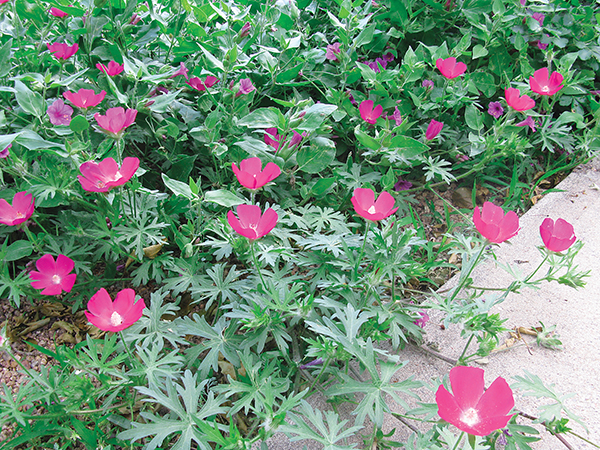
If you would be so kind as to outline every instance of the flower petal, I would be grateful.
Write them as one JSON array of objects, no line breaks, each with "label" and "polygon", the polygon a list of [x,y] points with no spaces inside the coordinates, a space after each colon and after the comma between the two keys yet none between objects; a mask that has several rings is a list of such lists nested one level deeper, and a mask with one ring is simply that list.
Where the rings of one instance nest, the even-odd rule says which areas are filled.
[{"label": "flower petal", "polygon": [[458,366],[450,370],[450,381],[454,397],[458,405],[463,411],[476,406],[484,391],[484,370],[475,367]]}]

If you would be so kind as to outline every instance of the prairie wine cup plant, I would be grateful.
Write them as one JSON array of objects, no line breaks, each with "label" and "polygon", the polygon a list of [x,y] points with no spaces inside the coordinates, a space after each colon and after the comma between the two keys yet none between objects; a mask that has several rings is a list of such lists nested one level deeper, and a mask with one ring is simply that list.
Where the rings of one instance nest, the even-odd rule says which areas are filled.
[{"label": "prairie wine cup plant", "polygon": [[[473,285],[472,272],[519,232],[519,215],[533,205],[546,185],[599,153],[600,18],[591,1],[245,0],[51,2],[0,0],[0,240],[0,300],[14,309],[62,307],[71,313],[60,325],[73,331],[72,341],[46,348],[29,341],[11,320],[0,325],[0,352],[20,366],[24,382],[0,390],[3,448],[250,449],[283,431],[292,441],[306,439],[329,450],[403,447],[413,449],[530,449],[541,427],[560,437],[587,439],[570,429],[579,419],[559,401],[535,416],[524,412],[514,393],[561,399],[541,378],[528,373],[511,386],[500,376],[485,390],[484,370],[471,366],[498,349],[505,321],[490,309],[514,294],[550,281],[581,288],[587,275],[573,261],[583,245],[570,223],[555,216],[540,223],[541,266],[514,281],[488,304],[482,296],[487,288]],[[425,349],[425,323],[439,318],[463,327],[462,355],[437,380],[402,379],[407,345]],[[392,402],[404,412],[393,416],[408,426],[406,442],[396,443],[381,428]],[[315,410],[308,401],[315,394],[352,409],[353,424],[334,412]],[[51,361],[36,372],[21,360],[19,347],[27,344]],[[437,289],[455,273],[459,284],[447,291]],[[559,347],[556,335],[544,344]],[[462,191],[461,203],[448,201]]]}]

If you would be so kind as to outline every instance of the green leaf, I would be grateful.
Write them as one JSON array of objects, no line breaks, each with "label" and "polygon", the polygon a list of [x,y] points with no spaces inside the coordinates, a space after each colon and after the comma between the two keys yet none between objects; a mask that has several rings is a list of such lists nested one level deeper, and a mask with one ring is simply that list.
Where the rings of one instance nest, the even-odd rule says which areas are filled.
[{"label": "green leaf", "polygon": [[408,160],[416,158],[429,149],[427,145],[410,137],[400,135],[396,135],[391,141],[390,148],[396,149],[400,154],[402,158]]},{"label": "green leaf", "polygon": [[201,49],[209,63],[211,64],[222,71],[225,71],[224,67],[221,61],[220,61],[216,58],[207,50],[202,46],[200,46]]},{"label": "green leaf", "polygon": [[0,77],[5,77],[9,73],[12,66],[10,61],[11,59],[11,54],[10,54],[13,42],[11,37],[0,49]]},{"label": "green leaf", "polygon": [[381,144],[377,140],[365,133],[361,130],[360,125],[357,125],[354,130],[355,136],[361,144],[370,149],[375,151],[381,149]]},{"label": "green leaf", "polygon": [[355,40],[355,48],[360,48],[360,47],[369,43],[372,41],[374,32],[375,30],[375,24],[372,24],[362,30]]},{"label": "green leaf", "polygon": [[31,242],[24,240],[19,240],[8,246],[5,251],[3,259],[4,262],[15,261],[20,259],[32,255],[33,249]]},{"label": "green leaf", "polygon": [[41,95],[30,90],[25,84],[18,80],[15,80],[16,98],[19,105],[26,113],[39,117],[43,116],[45,108],[45,102]]},{"label": "green leaf", "polygon": [[480,131],[483,127],[483,118],[481,112],[471,104],[468,104],[465,110],[465,119],[468,126],[474,130]]},{"label": "green leaf", "polygon": [[296,157],[298,163],[301,170],[307,173],[319,173],[329,166],[335,157],[335,144],[329,139],[323,137],[319,137],[312,140],[310,147],[303,147],[298,153]]},{"label": "green leaf", "polygon": [[496,87],[493,75],[489,73],[485,72],[476,72],[471,75],[471,79],[475,84],[478,89],[483,92],[486,97],[490,97],[494,95],[496,91]]},{"label": "green leaf", "polygon": [[488,54],[488,50],[478,43],[473,49],[473,52],[472,59],[478,59],[478,58],[486,56]]},{"label": "green leaf", "polygon": [[161,174],[161,175],[166,187],[172,191],[176,195],[185,197],[192,201],[199,199],[198,195],[194,194],[191,189],[189,185],[183,182],[169,178],[165,173]]},{"label": "green leaf", "polygon": [[80,115],[78,115],[72,119],[69,125],[69,128],[74,132],[81,133],[90,127],[89,123],[85,117]]},{"label": "green leaf", "polygon": [[311,187],[310,192],[311,196],[320,197],[326,194],[331,188],[335,182],[335,178],[321,178]]},{"label": "green leaf", "polygon": [[304,131],[312,132],[318,129],[325,120],[330,115],[337,110],[337,106],[329,104],[320,103],[316,103],[307,109],[305,112],[302,123],[297,127],[297,130]]},{"label": "green leaf", "polygon": [[253,129],[256,128],[278,128],[279,124],[279,112],[273,108],[260,108],[255,110],[238,121],[238,126],[245,126]]},{"label": "green leaf", "polygon": [[247,200],[243,198],[239,197],[235,194],[226,190],[220,189],[218,190],[206,192],[204,200],[208,202],[212,202],[229,208],[233,206],[239,205],[247,202]]}]

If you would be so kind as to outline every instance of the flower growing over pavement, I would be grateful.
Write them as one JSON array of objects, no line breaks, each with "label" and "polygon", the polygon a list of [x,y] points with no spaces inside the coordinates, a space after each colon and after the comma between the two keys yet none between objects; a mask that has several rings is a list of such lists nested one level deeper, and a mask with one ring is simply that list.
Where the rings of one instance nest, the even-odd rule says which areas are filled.
[{"label": "flower growing over pavement", "polygon": [[270,207],[261,216],[261,211],[259,206],[253,205],[241,204],[236,207],[237,216],[231,211],[228,212],[227,217],[228,223],[236,232],[252,241],[263,237],[269,233],[276,226],[278,219],[277,213]]},{"label": "flower growing over pavement", "polygon": [[535,132],[536,130],[536,125],[534,119],[530,116],[528,116],[525,120],[515,125],[518,126],[522,127],[525,126],[529,126],[532,131]]},{"label": "flower growing over pavement", "polygon": [[90,323],[103,331],[118,332],[127,328],[140,319],[146,306],[142,297],[135,303],[135,291],[132,289],[124,289],[119,292],[113,302],[107,291],[103,287],[88,301],[88,311],[85,311],[85,315]]},{"label": "flower growing over pavement", "polygon": [[568,249],[575,242],[576,238],[574,234],[574,230],[572,225],[563,219],[559,218],[555,222],[550,218],[546,218],[540,226],[540,234],[543,242],[547,249],[554,252],[561,252]]},{"label": "flower growing over pavement", "polygon": [[48,107],[47,111],[50,121],[53,125],[64,125],[68,126],[70,123],[73,110],[70,106],[66,105],[62,99],[57,99]]},{"label": "flower growing over pavement", "polygon": [[396,106],[393,114],[387,116],[387,119],[390,120],[394,120],[397,126],[401,125],[403,120],[400,112]]},{"label": "flower growing over pavement", "polygon": [[279,166],[272,162],[267,163],[264,169],[262,169],[262,163],[259,157],[252,157],[241,161],[239,169],[233,162],[232,165],[232,169],[235,174],[238,181],[245,187],[251,190],[256,190],[261,188],[279,176],[281,172]]},{"label": "flower growing over pavement", "polygon": [[4,150],[0,151],[0,159],[6,159],[9,155],[9,150],[12,146],[12,144],[9,144]]},{"label": "flower growing over pavement", "polygon": [[519,219],[516,213],[511,211],[505,214],[502,208],[490,202],[485,202],[482,208],[476,207],[473,213],[473,221],[476,228],[483,237],[494,243],[501,243],[516,235],[519,230]]},{"label": "flower growing over pavement", "polygon": [[486,436],[494,431],[505,427],[512,416],[509,412],[514,406],[514,400],[512,391],[504,379],[500,376],[490,385],[488,389],[484,391],[484,370],[479,368],[459,366],[451,369],[449,377],[452,389],[452,394],[441,384],[436,393],[436,402],[438,406],[438,413],[440,417],[468,434],[479,436]]},{"label": "flower growing over pavement", "polygon": [[51,7],[49,12],[50,12],[51,15],[59,18],[63,18],[68,16],[69,14],[55,7]]},{"label": "flower growing over pavement", "polygon": [[326,50],[326,56],[325,54],[326,59],[333,61],[338,61],[338,59],[336,55],[340,53],[341,52],[340,47],[341,43],[337,42],[331,45],[327,45]]},{"label": "flower growing over pavement", "polygon": [[426,311],[419,311],[420,318],[416,319],[413,323],[421,328],[425,328],[425,326],[430,319]]},{"label": "flower growing over pavement", "polygon": [[558,92],[562,87],[563,76],[559,73],[555,71],[549,77],[549,72],[547,68],[542,68],[534,72],[534,75],[529,78],[531,90],[541,95],[551,96]]},{"label": "flower growing over pavement", "polygon": [[107,65],[101,63],[97,63],[96,65],[97,69],[109,76],[115,76],[123,72],[124,68],[124,65],[120,64],[113,60],[114,61],[110,61]]},{"label": "flower growing over pavement", "polygon": [[79,108],[85,110],[92,107],[96,106],[103,101],[107,92],[103,90],[97,95],[93,89],[85,89],[83,88],[76,92],[76,93],[68,91],[64,92],[63,96],[74,105]]},{"label": "flower growing over pavement", "polygon": [[107,109],[105,116],[98,113],[94,114],[94,117],[100,127],[108,134],[116,138],[120,138],[124,129],[128,127],[134,123],[137,114],[137,110],[128,108],[126,112],[123,107],[116,107]]},{"label": "flower growing over pavement", "polygon": [[28,194],[25,190],[17,193],[13,196],[12,205],[8,203],[5,199],[0,199],[0,223],[10,226],[18,225],[28,220],[32,215],[34,211],[35,201],[32,194]]},{"label": "flower growing over pavement", "polygon": [[505,88],[505,97],[507,104],[515,110],[520,111],[525,111],[531,109],[535,106],[535,101],[526,95],[520,96],[520,93],[519,89],[513,88]]},{"label": "flower growing over pavement", "polygon": [[74,261],[65,255],[59,254],[55,261],[51,254],[46,254],[36,261],[36,265],[37,271],[30,272],[29,276],[32,281],[31,286],[36,289],[43,289],[41,292],[42,295],[60,295],[63,291],[70,292],[76,280],[76,274],[71,274],[74,268]]},{"label": "flower growing over pavement", "polygon": [[393,196],[386,191],[382,192],[376,200],[374,190],[367,188],[356,188],[351,199],[352,203],[357,214],[367,220],[374,221],[378,221],[387,218],[398,210],[398,207],[394,208],[395,201]]},{"label": "flower growing over pavement", "polygon": [[83,189],[89,192],[107,192],[113,188],[127,183],[135,173],[139,167],[139,159],[135,157],[125,157],[121,169],[113,158],[108,157],[98,163],[91,161],[81,164],[80,171],[82,175],[77,175]]},{"label": "flower growing over pavement", "polygon": [[170,77],[170,78],[174,78],[178,76],[183,76],[187,79],[185,80],[189,79],[188,72],[188,70],[183,62],[180,62],[180,66]]},{"label": "flower growing over pavement", "polygon": [[504,110],[500,102],[490,102],[488,106],[488,113],[497,119],[503,115],[504,111]]},{"label": "flower growing over pavement", "polygon": [[240,96],[241,95],[246,95],[250,93],[256,89],[252,82],[250,78],[240,79],[240,84],[238,92],[236,93],[236,97]]},{"label": "flower growing over pavement", "polygon": [[444,124],[433,119],[432,119],[426,131],[425,138],[428,140],[432,140],[440,133],[443,128]]},{"label": "flower growing over pavement", "polygon": [[66,60],[72,56],[78,51],[79,47],[77,43],[76,43],[71,46],[67,44],[63,43],[51,43],[53,44],[46,43],[47,47],[50,52],[58,59]]},{"label": "flower growing over pavement", "polygon": [[377,120],[381,115],[383,111],[383,107],[381,105],[377,105],[374,109],[374,102],[371,100],[365,100],[360,103],[359,107],[359,111],[362,118],[364,120],[370,124],[375,124]]},{"label": "flower growing over pavement", "polygon": [[445,59],[439,58],[436,62],[436,66],[443,76],[449,79],[453,79],[465,73],[467,67],[464,63],[456,61],[456,58],[450,57]]}]

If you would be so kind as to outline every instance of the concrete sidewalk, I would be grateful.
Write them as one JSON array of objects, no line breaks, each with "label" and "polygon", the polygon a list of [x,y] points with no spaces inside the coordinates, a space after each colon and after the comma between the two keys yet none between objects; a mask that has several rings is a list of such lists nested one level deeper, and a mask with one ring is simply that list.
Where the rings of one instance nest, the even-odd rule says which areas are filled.
[{"label": "concrete sidewalk", "polygon": [[[538,227],[547,216],[553,219],[563,218],[574,226],[576,237],[585,244],[575,260],[580,270],[591,270],[586,287],[578,290],[557,283],[543,284],[539,290],[526,289],[519,294],[510,294],[506,301],[492,310],[507,320],[506,328],[539,326],[540,321],[547,326],[556,325],[564,350],[552,350],[537,346],[534,338],[525,336],[529,346],[516,345],[505,351],[492,354],[484,366],[487,387],[499,375],[513,385],[515,376],[521,376],[527,371],[540,377],[546,386],[551,386],[560,395],[575,394],[565,402],[567,407],[585,422],[589,430],[589,434],[577,423],[570,421],[569,425],[575,432],[600,445],[600,364],[600,230],[600,160],[579,167],[556,187],[563,192],[549,193],[520,219],[521,231],[507,243],[503,243],[495,252],[500,262],[517,266],[525,274],[535,269],[543,259],[536,246],[542,245]],[[452,368],[449,364],[419,351],[409,348],[400,353],[401,359],[411,361],[399,374],[398,382],[414,374],[416,379],[427,381],[443,376]],[[439,326],[443,317],[431,313],[432,319],[425,328],[427,342],[436,343],[440,354],[457,359],[466,343],[460,336],[460,326],[451,326],[443,330]],[[473,274],[475,286],[507,287],[513,278],[490,261],[476,268]],[[314,442],[291,442],[281,433],[267,441],[268,448],[274,450],[301,449],[305,444],[309,450],[323,448]],[[550,402],[532,397],[523,397],[515,390],[515,408],[534,416],[538,415],[537,407]],[[391,415],[385,415],[384,432],[397,429],[393,439],[403,442],[412,432]],[[544,450],[564,449],[568,448],[556,438],[542,431],[543,440],[530,446],[535,449]],[[570,435],[564,436],[573,449],[590,449],[594,447]],[[321,410],[332,409],[323,399],[313,395],[309,403]],[[434,392],[423,389],[420,393],[425,401],[434,402]],[[399,405],[388,403],[392,411],[403,412]],[[354,416],[346,415],[348,426],[353,424]],[[362,448],[362,440],[355,439],[356,448]],[[519,423],[531,425],[531,421],[519,418]],[[447,286],[451,286],[456,280],[451,280]]]}]

